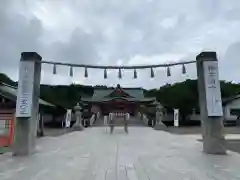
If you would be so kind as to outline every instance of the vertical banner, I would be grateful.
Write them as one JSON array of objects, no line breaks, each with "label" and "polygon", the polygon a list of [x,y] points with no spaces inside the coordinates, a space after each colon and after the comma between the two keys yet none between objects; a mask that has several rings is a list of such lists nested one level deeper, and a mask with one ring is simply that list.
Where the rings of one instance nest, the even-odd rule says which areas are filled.
[{"label": "vertical banner", "polygon": [[66,128],[69,128],[71,124],[72,110],[70,109],[68,109],[66,114],[65,125]]},{"label": "vertical banner", "polygon": [[33,94],[34,78],[34,62],[28,61],[21,61],[20,63],[19,78],[17,96],[16,113],[16,117],[31,117],[32,109]]},{"label": "vertical banner", "polygon": [[206,96],[206,100],[207,112],[208,116],[223,116],[223,112],[221,96],[220,84],[218,70],[218,62],[216,61],[205,61],[203,65],[204,69],[205,86]]},{"label": "vertical banner", "polygon": [[174,109],[174,125],[175,127],[179,127],[179,109]]}]

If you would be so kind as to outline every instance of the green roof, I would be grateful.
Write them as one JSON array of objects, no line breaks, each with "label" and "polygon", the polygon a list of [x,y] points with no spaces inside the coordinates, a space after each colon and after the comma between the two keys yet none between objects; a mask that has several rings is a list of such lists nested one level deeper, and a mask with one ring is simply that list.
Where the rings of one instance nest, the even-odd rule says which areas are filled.
[{"label": "green roof", "polygon": [[154,98],[140,98],[142,99],[136,98],[128,98],[117,97],[113,98],[97,98],[99,99],[93,98],[86,98],[82,99],[82,101],[87,102],[106,102],[118,99],[120,99],[132,102],[146,102],[153,101],[156,99]]},{"label": "green roof", "polygon": [[135,102],[146,102],[153,101],[156,99],[154,98],[145,98],[143,93],[143,89],[141,88],[121,88],[121,90],[125,93],[129,95],[129,97],[117,97],[109,96],[117,89],[115,88],[102,88],[100,89],[98,88],[94,90],[94,93],[92,97],[90,98],[83,98],[82,101],[89,102],[105,102],[117,99],[120,99]]},{"label": "green roof", "polygon": [[[122,90],[126,93],[133,97],[138,98],[144,98],[143,91],[142,89],[136,89],[138,88],[129,89],[131,88],[125,89],[123,88]],[[115,89],[97,89],[94,91],[93,98],[98,97],[102,97],[107,96],[112,93]]]},{"label": "green roof", "polygon": [[[17,97],[17,88],[15,87],[10,86],[4,83],[0,83],[0,95],[1,95],[14,101],[16,101]],[[39,104],[42,105],[54,107],[56,105],[54,105],[39,98]]]}]

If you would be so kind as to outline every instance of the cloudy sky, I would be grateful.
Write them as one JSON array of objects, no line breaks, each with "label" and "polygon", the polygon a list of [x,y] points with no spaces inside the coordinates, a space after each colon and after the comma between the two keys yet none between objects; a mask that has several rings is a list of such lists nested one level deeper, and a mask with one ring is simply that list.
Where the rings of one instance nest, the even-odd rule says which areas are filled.
[{"label": "cloudy sky", "polygon": [[[21,51],[37,51],[45,60],[63,62],[87,64],[118,65],[128,65],[151,64],[190,60],[194,60],[196,55],[205,50],[213,50],[218,52],[220,72],[220,78],[225,80],[239,82],[240,78],[239,72],[240,62],[238,53],[240,52],[240,1],[235,0],[132,0],[41,0],[1,0],[0,7],[0,72],[4,72],[14,79],[18,79],[18,68]],[[171,68],[172,76],[167,78],[165,69],[155,69],[156,76],[153,80],[149,78],[150,70],[141,70],[138,74],[139,79],[133,80],[133,71],[124,71],[123,80],[118,80],[116,71],[109,72],[107,81],[103,79],[103,70],[89,70],[89,79],[84,79],[83,74],[83,69],[74,69],[74,78],[69,78],[69,69],[62,67],[58,67],[56,76],[52,76],[52,67],[48,65],[43,65],[42,78],[41,83],[60,84],[66,84],[74,82],[93,85],[99,84],[115,85],[119,83],[124,86],[142,86],[146,88],[155,88],[167,83],[171,83],[189,78],[196,78],[196,69],[194,64],[187,66],[187,75],[181,75],[181,67]]]}]

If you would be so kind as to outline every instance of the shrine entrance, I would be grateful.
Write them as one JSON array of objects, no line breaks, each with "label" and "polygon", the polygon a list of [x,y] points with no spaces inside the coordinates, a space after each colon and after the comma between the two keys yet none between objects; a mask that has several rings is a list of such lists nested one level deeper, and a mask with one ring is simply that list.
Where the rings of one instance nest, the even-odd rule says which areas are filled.
[{"label": "shrine entrance", "polygon": [[[19,75],[16,114],[16,130],[14,148],[14,155],[27,155],[32,153],[35,148],[35,134],[33,133],[36,129],[37,115],[39,103],[38,100],[40,88],[41,64],[49,64],[53,65],[53,74],[56,74],[56,66],[66,66],[70,67],[70,76],[73,76],[73,68],[84,68],[84,76],[88,78],[88,73],[87,69],[104,69],[104,79],[107,79],[107,70],[112,69],[118,70],[118,78],[122,79],[122,69],[133,70],[133,78],[137,79],[137,69],[149,69],[151,78],[155,77],[154,70],[156,68],[167,68],[167,76],[171,76],[170,67],[182,65],[182,72],[186,73],[185,65],[192,63],[196,63],[197,70],[198,86],[200,108],[203,133],[203,152],[210,154],[226,154],[226,149],[224,145],[225,141],[223,130],[223,114],[221,97],[220,84],[218,74],[218,61],[216,52],[202,52],[196,57],[196,61],[188,61],[164,64],[127,66],[110,66],[92,65],[74,64],[58,62],[42,61],[42,57],[35,52],[23,52],[21,55]],[[105,105],[105,108],[109,111],[121,109],[121,111],[132,111],[133,108],[130,103],[122,102],[118,102],[118,100],[128,98],[127,102],[137,102],[135,97],[134,101],[131,101],[131,95],[124,92],[121,96],[121,98],[112,98],[116,95],[118,95],[119,91],[115,91],[107,96],[102,96],[105,98],[110,98],[100,102]],[[91,100],[93,104],[100,101],[96,98]],[[144,101],[149,99],[144,99],[138,98]]]},{"label": "shrine entrance", "polygon": [[[98,112],[103,116],[109,116],[110,113],[113,113],[115,117],[119,117],[121,118],[127,114],[125,113],[129,113],[130,116],[135,117],[137,116],[141,105],[145,104],[146,106],[150,104],[153,104],[156,100],[155,96],[150,98],[151,97],[146,98],[144,95],[143,89],[141,88],[127,88],[121,87],[119,83],[116,87],[110,88],[105,87],[101,88],[97,88],[95,89],[92,97],[90,98],[82,98],[81,101],[85,102],[83,103],[90,104],[93,108],[92,112],[98,113]],[[149,123],[146,123],[146,127],[147,125]]]},{"label": "shrine entrance", "polygon": [[100,106],[102,110],[102,111],[109,114],[110,113],[115,113],[120,114],[129,113],[132,117],[134,114],[135,110],[137,107],[138,106],[134,103],[129,102],[116,99],[116,100],[104,103],[103,102]]}]

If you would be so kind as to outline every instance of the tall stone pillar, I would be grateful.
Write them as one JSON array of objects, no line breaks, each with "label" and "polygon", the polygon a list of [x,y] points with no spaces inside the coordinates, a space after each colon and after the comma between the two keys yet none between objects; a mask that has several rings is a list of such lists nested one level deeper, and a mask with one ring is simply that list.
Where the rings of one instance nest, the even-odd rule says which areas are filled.
[{"label": "tall stone pillar", "polygon": [[202,128],[203,144],[203,151],[208,154],[226,154],[225,141],[224,133],[223,118],[223,113],[221,95],[220,84],[218,72],[218,62],[216,52],[202,52],[196,57],[197,63],[198,88],[201,119]]},{"label": "tall stone pillar", "polygon": [[37,122],[38,118],[39,100],[40,87],[41,69],[41,63],[38,63],[41,61],[42,57],[35,52],[22,52],[19,69],[19,74],[18,89],[16,109],[15,138],[13,149],[13,155],[18,156],[23,155],[27,155],[32,154],[35,150],[35,142],[37,131]]}]

